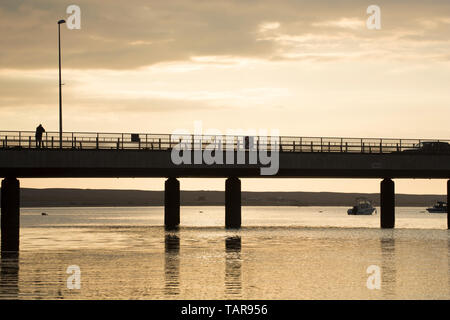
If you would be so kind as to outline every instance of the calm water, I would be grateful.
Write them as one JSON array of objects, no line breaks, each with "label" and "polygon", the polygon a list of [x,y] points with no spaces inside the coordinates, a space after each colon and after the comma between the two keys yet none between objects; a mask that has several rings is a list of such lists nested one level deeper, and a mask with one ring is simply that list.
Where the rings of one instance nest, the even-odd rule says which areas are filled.
[{"label": "calm water", "polygon": [[[45,208],[21,209],[21,250],[19,258],[3,256],[1,260],[0,298],[29,299],[351,299],[450,299],[450,241],[445,214],[428,214],[421,208],[397,208],[396,230],[379,230],[379,216],[347,216],[345,207],[243,207],[243,228],[238,231],[224,230],[224,207],[182,207],[180,231],[167,233],[163,227],[163,207],[142,207],[137,208]],[[81,273],[81,289],[67,289],[67,268],[72,265],[79,266]],[[366,285],[369,275],[366,271],[370,265],[377,265],[381,273],[381,289],[369,290]]]}]

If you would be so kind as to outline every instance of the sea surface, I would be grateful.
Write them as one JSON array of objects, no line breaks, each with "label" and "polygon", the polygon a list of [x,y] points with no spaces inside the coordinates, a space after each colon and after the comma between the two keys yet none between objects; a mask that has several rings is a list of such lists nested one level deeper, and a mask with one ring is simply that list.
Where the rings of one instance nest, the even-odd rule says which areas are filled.
[{"label": "sea surface", "polygon": [[242,228],[238,230],[224,230],[224,207],[181,207],[181,228],[175,232],[166,232],[163,227],[163,207],[65,208],[21,208],[21,239],[19,256],[2,254],[0,278],[0,299],[450,299],[450,234],[446,227],[446,214],[429,214],[422,208],[396,208],[396,229],[383,231],[379,227],[379,214],[368,216],[348,216],[344,207],[242,207]]}]

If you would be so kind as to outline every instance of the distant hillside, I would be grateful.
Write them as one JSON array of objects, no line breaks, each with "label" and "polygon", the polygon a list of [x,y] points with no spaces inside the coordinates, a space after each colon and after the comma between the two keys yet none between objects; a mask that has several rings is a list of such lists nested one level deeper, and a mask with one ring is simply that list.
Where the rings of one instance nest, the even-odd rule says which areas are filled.
[{"label": "distant hillside", "polygon": [[[67,189],[39,189],[21,188],[21,207],[73,206],[162,206],[164,202],[164,191],[114,190]],[[247,206],[352,206],[356,197],[365,197],[373,201],[374,205],[379,206],[379,194],[347,193],[323,192],[242,192],[242,205]],[[224,205],[224,191],[181,191],[181,205],[190,206],[215,205]],[[428,206],[437,201],[446,201],[446,195],[418,195],[396,194],[396,206]]]}]

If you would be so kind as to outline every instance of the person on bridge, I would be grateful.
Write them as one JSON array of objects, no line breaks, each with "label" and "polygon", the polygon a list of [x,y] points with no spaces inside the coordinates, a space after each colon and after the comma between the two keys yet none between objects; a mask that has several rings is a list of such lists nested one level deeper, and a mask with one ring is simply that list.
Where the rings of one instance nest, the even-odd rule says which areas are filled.
[{"label": "person on bridge", "polygon": [[36,146],[37,148],[41,148],[43,146],[42,141],[42,136],[45,131],[44,126],[43,128],[42,124],[38,124],[40,125],[36,128],[35,138],[36,140]]}]

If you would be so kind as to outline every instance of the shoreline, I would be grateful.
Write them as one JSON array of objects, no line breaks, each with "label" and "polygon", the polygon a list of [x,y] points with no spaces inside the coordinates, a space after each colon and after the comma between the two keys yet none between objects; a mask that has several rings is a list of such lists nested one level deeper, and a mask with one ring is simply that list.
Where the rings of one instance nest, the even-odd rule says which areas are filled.
[{"label": "shoreline", "polygon": [[[92,189],[43,189],[21,188],[20,203],[22,208],[53,207],[151,207],[164,206],[164,191],[122,190]],[[251,206],[270,207],[278,206],[283,207],[287,206],[292,207],[332,206],[353,207],[356,198],[364,197],[372,201],[374,207],[379,207],[379,193],[350,193],[328,192],[259,192],[243,191],[241,198],[243,207]],[[221,191],[180,191],[180,206],[225,206],[225,193]],[[430,207],[437,201],[446,201],[446,195],[424,195],[396,194],[396,207]]]}]

